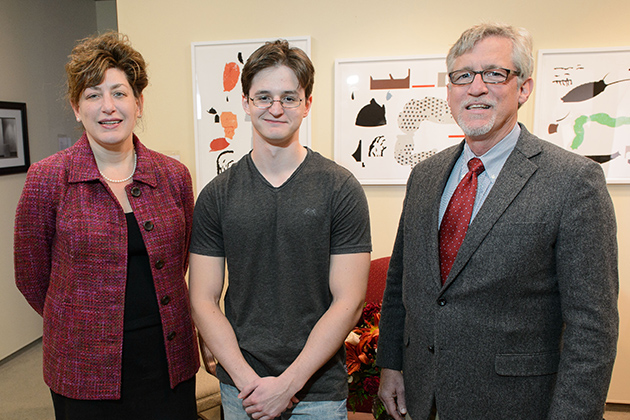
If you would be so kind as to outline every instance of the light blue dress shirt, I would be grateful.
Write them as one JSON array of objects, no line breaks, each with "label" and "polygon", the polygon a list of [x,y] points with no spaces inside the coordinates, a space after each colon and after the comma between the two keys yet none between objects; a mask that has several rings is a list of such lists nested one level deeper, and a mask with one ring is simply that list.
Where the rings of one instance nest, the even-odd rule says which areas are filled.
[{"label": "light blue dress shirt", "polygon": [[[516,124],[512,131],[498,143],[482,156],[477,156],[483,163],[485,170],[478,177],[478,183],[477,192],[470,222],[472,222],[488,195],[507,159],[515,147],[521,132],[520,126]],[[439,224],[441,224],[445,211],[452,196],[459,183],[469,170],[467,164],[470,159],[476,157],[466,142],[462,153],[455,164],[446,185],[441,198],[439,217]]]}]

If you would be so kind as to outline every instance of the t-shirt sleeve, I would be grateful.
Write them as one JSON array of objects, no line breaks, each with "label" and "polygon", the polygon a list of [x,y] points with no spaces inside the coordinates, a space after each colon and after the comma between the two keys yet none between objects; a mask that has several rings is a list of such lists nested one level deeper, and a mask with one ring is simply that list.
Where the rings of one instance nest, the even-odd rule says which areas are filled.
[{"label": "t-shirt sleeve", "polygon": [[202,191],[199,196],[195,206],[193,218],[190,252],[196,254],[208,256],[225,257],[223,235],[220,220],[220,207],[215,184],[211,182]]},{"label": "t-shirt sleeve", "polygon": [[338,190],[335,195],[333,202],[334,210],[331,231],[331,254],[343,254],[372,252],[370,228],[369,213],[367,200],[363,189],[354,176],[349,175]]}]

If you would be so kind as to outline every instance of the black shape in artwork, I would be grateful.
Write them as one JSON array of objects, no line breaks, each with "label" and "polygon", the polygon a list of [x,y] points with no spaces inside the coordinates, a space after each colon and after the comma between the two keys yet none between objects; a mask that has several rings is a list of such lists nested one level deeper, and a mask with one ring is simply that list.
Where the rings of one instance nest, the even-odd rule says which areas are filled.
[{"label": "black shape in artwork", "polygon": [[217,175],[223,172],[233,165],[235,161],[233,156],[234,152],[233,150],[226,150],[222,152],[217,156],[216,164],[217,166]]},{"label": "black shape in artwork", "polygon": [[602,164],[610,161],[621,155],[620,152],[616,152],[610,155],[588,155],[584,157],[586,157],[600,164]]},{"label": "black shape in artwork", "polygon": [[604,91],[606,87],[614,84],[626,81],[630,81],[630,79],[624,79],[613,82],[608,84],[604,81],[605,76],[604,79],[594,82],[589,82],[578,86],[569,91],[566,95],[560,99],[564,102],[580,102],[588,100],[600,94]]},{"label": "black shape in artwork", "polygon": [[355,159],[356,162],[362,162],[362,140],[359,140],[358,145],[355,151],[351,156]]},{"label": "black shape in artwork", "polygon": [[357,115],[355,123],[358,126],[368,127],[372,127],[383,126],[387,124],[385,111],[385,107],[383,104],[382,106],[377,103],[373,97],[369,104],[365,106],[361,109]]},{"label": "black shape in artwork", "polygon": [[242,57],[242,52],[239,51],[237,56],[238,60],[241,64],[244,64],[243,55]]},{"label": "black shape in artwork", "polygon": [[368,152],[368,157],[383,157],[383,154],[386,148],[385,143],[385,137],[381,135],[374,138],[369,147]]},{"label": "black shape in artwork", "polygon": [[213,108],[209,108],[211,109],[207,110],[207,113],[215,115],[217,114],[217,111]]}]

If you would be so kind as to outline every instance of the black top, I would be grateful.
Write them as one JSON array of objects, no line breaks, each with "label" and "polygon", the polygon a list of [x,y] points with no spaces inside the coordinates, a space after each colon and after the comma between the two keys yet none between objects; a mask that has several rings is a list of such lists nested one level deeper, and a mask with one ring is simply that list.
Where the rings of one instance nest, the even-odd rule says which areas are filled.
[{"label": "black top", "polygon": [[149,257],[135,216],[133,212],[125,214],[128,227],[128,268],[125,298],[124,330],[127,331],[161,324],[158,304],[153,279],[150,268]]}]

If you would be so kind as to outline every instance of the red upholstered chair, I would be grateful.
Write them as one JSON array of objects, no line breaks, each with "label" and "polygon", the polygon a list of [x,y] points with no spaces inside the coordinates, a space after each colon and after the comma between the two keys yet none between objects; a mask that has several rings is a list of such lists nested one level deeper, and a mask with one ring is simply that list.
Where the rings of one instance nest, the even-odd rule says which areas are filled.
[{"label": "red upholstered chair", "polygon": [[[366,296],[365,302],[368,303],[380,304],[382,302],[384,290],[386,285],[387,272],[390,260],[390,257],[383,257],[371,261]],[[372,410],[372,401],[370,398],[367,402],[356,408],[356,413],[352,409],[353,407],[349,405],[348,420],[366,420],[375,419],[371,412]]]},{"label": "red upholstered chair", "polygon": [[366,303],[379,303],[383,300],[383,295],[386,283],[387,274],[390,258],[389,256],[387,257],[379,258],[371,261],[366,298]]}]

